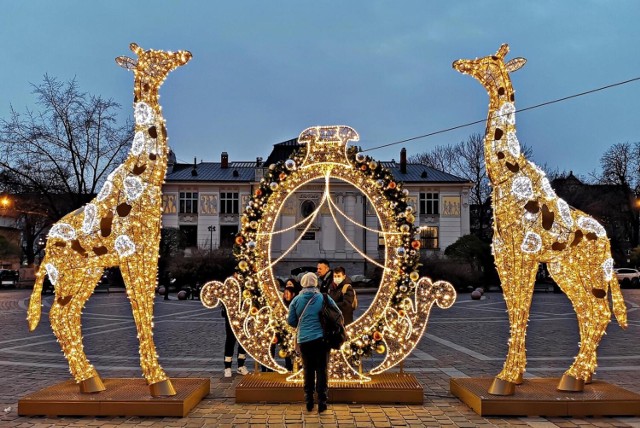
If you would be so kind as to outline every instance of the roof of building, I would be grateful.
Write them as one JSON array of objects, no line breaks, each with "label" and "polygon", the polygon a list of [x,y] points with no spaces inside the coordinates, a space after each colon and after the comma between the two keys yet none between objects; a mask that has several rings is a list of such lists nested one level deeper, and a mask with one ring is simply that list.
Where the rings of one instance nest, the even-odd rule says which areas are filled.
[{"label": "roof of building", "polygon": [[393,161],[382,161],[381,165],[391,171],[395,179],[406,183],[415,182],[458,183],[469,183],[469,180],[420,164],[407,163],[406,173],[404,175],[400,170],[400,163]]},{"label": "roof of building", "polygon": [[[166,181],[204,181],[227,182],[250,182],[255,180],[256,161],[238,161],[228,163],[228,168],[222,168],[221,162],[202,162],[198,164],[174,164],[172,172],[167,172]],[[400,163],[394,161],[381,161],[381,165],[390,170],[397,181],[408,183],[470,183],[469,180],[420,164],[407,163],[406,173],[400,173]],[[274,144],[273,149],[267,159],[261,166],[265,167],[269,165],[289,158],[294,151],[301,146],[295,138],[280,143]]]},{"label": "roof of building", "polygon": [[296,138],[279,143],[274,144],[272,151],[264,163],[267,166],[289,158],[293,151],[301,147],[301,145]]},{"label": "roof of building", "polygon": [[188,164],[175,164],[172,171],[167,173],[165,181],[205,181],[228,182],[249,182],[254,181],[256,162],[229,162],[228,168],[222,168],[221,162],[202,162],[198,164]]}]

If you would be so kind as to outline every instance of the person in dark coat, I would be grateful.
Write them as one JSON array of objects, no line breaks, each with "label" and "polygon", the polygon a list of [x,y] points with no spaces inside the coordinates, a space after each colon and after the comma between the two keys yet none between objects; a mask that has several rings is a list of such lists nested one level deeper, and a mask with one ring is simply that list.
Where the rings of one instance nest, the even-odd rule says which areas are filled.
[{"label": "person in dark coat", "polygon": [[328,260],[324,259],[320,259],[317,264],[317,269],[318,285],[320,293],[328,293],[330,287],[333,282],[333,272],[330,267]]},{"label": "person in dark coat", "polygon": [[[302,289],[299,283],[294,279],[287,279],[285,287],[283,294],[283,302],[288,309],[293,300],[299,293]],[[291,358],[287,356],[285,359],[285,368],[290,371],[293,371],[293,362]],[[275,351],[273,354],[275,355]]]},{"label": "person in dark coat", "polygon": [[333,271],[333,282],[329,290],[329,295],[336,303],[343,314],[345,326],[353,322],[353,317],[354,309],[353,305],[355,294],[350,277],[346,276],[346,272],[344,268],[340,266],[335,268]]}]

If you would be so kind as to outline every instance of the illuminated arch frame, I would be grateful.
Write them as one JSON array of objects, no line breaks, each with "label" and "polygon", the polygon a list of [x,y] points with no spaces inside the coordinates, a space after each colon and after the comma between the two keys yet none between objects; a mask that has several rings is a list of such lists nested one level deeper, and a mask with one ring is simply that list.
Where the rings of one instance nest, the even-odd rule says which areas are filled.
[{"label": "illuminated arch frame", "polygon": [[[270,166],[242,216],[242,227],[236,238],[234,253],[238,261],[236,278],[227,278],[224,284],[213,280],[204,286],[201,294],[203,305],[214,308],[221,299],[225,305],[234,333],[247,352],[262,365],[282,373],[288,372],[272,358],[269,351],[271,343],[279,343],[279,357],[292,356],[294,351],[293,335],[295,331],[286,324],[287,309],[284,304],[272,268],[292,250],[316,218],[323,204],[327,203],[333,217],[337,208],[330,198],[329,179],[335,178],[351,184],[366,196],[374,208],[381,230],[366,229],[382,233],[385,243],[385,262],[381,265],[383,273],[378,292],[368,310],[347,327],[349,338],[339,351],[332,351],[330,363],[330,381],[368,381],[371,375],[381,373],[403,361],[420,340],[426,326],[430,309],[435,302],[442,308],[448,308],[454,303],[456,296],[454,288],[443,280],[433,283],[427,278],[420,278],[417,271],[419,256],[420,241],[414,238],[417,232],[414,223],[413,207],[407,205],[407,191],[403,191],[401,183],[395,183],[391,172],[346,143],[360,140],[356,131],[346,126],[310,127],[300,134],[298,141],[306,146],[287,160]],[[281,231],[273,230],[288,197],[304,185],[319,179],[325,179],[325,191],[314,212],[300,222]],[[306,228],[276,261],[272,261],[271,242],[274,234],[292,229],[306,223]],[[359,373],[358,367],[362,358],[370,355],[373,350],[386,354],[383,362],[365,374]],[[287,378],[292,381],[301,381],[299,372]],[[367,256],[354,246],[361,255]]]}]

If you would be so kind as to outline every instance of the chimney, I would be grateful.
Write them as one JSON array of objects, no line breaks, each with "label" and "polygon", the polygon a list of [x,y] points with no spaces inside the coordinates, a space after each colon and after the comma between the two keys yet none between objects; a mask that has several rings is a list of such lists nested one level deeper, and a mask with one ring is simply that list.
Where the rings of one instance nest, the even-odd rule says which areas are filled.
[{"label": "chimney", "polygon": [[221,155],[221,168],[224,169],[228,168],[229,167],[228,154],[227,152],[222,152]]},{"label": "chimney", "polygon": [[172,149],[170,147],[169,149],[168,158],[167,169],[167,173],[169,173],[173,172],[174,165],[176,164],[176,156]]},{"label": "chimney", "polygon": [[197,168],[197,160],[195,156],[194,159],[193,168],[191,172],[192,176],[196,176],[198,175]]},{"label": "chimney", "polygon": [[407,173],[407,156],[406,149],[402,147],[400,154],[400,171],[403,175]]}]

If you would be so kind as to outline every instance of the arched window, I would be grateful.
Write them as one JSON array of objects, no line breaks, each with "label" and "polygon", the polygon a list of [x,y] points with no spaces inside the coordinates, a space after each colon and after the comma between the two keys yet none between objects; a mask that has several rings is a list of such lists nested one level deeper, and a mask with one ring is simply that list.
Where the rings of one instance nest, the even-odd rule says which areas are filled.
[{"label": "arched window", "polygon": [[316,208],[316,204],[312,201],[310,200],[306,200],[302,203],[301,208],[301,213],[304,218],[308,217],[310,215],[314,212]]}]

